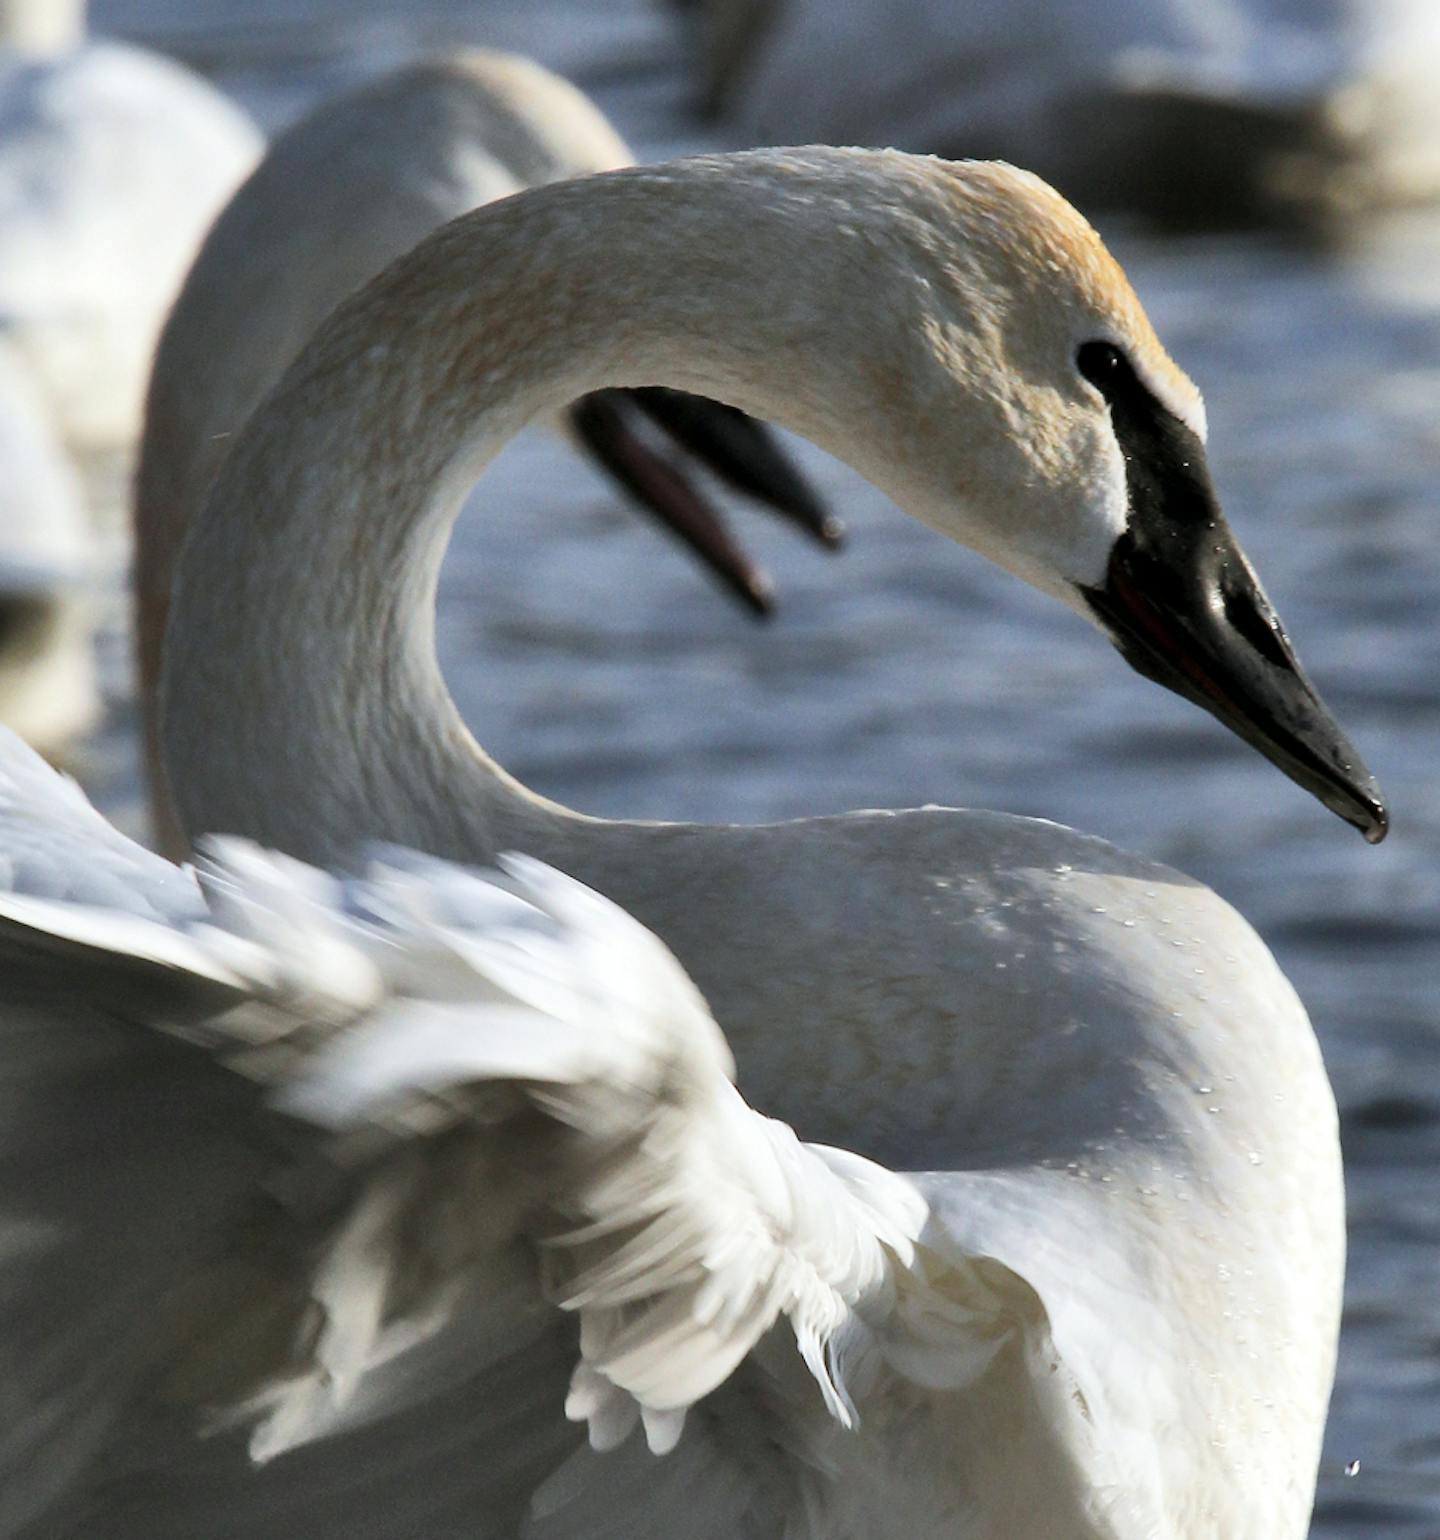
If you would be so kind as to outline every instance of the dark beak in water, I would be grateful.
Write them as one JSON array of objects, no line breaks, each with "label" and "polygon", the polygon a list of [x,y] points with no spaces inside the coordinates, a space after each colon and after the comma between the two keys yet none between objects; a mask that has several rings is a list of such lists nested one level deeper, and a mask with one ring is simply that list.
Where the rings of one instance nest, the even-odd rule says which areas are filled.
[{"label": "dark beak in water", "polygon": [[[699,559],[756,615],[767,616],[773,608],[774,587],[767,573],[741,546],[722,515],[695,482],[680,456],[689,456],[725,484],[763,504],[807,532],[825,548],[838,548],[844,538],[843,524],[825,508],[766,427],[733,407],[678,391],[655,388],[601,390],[581,398],[570,409],[571,424],[585,449],[634,499],[689,546]],[[671,453],[660,445],[661,436],[670,441]]]},{"label": "dark beak in water", "polygon": [[1081,592],[1123,656],[1137,671],[1203,707],[1374,844],[1385,837],[1389,819],[1376,782],[1302,670],[1280,622],[1226,522],[1215,495],[1198,436],[1158,405],[1130,371],[1110,363],[1103,389],[1126,462],[1130,508],[1129,525],[1114,545],[1102,583]]}]

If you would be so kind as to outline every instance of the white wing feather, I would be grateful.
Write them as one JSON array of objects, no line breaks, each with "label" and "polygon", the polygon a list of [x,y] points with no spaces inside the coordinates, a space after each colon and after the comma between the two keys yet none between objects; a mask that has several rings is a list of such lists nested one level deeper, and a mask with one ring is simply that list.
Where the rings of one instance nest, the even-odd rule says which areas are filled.
[{"label": "white wing feather", "polygon": [[118,832],[93,808],[75,781],[59,774],[8,728],[0,726],[0,891],[174,922],[202,918],[206,909],[192,874],[147,851]]},{"label": "white wing feather", "polygon": [[[1097,1445],[1079,1383],[1062,1367],[1046,1305],[987,1240],[983,1191],[967,1209],[968,1174],[910,1180],[845,1151],[809,1145],[741,1100],[724,1037],[683,969],[657,939],[611,903],[540,863],[512,856],[503,875],[481,875],[408,852],[380,852],[363,878],[333,877],[235,841],[216,842],[196,873],[175,869],[111,831],[78,791],[13,740],[0,735],[0,1097],[0,1377],[15,1414],[0,1420],[0,1534],[89,1535],[100,1512],[108,1540],[443,1534],[733,1537],[844,1534],[867,1501],[885,1520],[920,1489],[887,1489],[897,1428],[951,1445],[956,1407],[980,1430],[999,1355],[1035,1365],[1001,1393],[1074,1447]],[[1106,1524],[1085,1534],[1150,1535],[1149,1523]],[[562,1410],[589,1428],[588,1450],[566,1428]],[[887,1409],[868,1438],[861,1417],[870,1404]]]},{"label": "white wing feather", "polygon": [[[825,1363],[825,1347],[847,1318],[886,1292],[893,1263],[907,1264],[927,1211],[911,1184],[859,1158],[809,1150],[789,1130],[749,1110],[730,1081],[731,1060],[722,1035],[687,976],[660,943],[613,904],[537,862],[512,856],[504,863],[513,891],[491,889],[485,927],[460,930],[425,912],[419,892],[405,906],[394,901],[406,873],[382,868],[369,879],[390,896],[391,925],[411,925],[401,950],[442,947],[474,970],[470,1001],[394,1001],[327,1039],[293,1067],[274,1094],[284,1111],[334,1130],[381,1121],[414,1124],[417,1102],[431,1104],[426,1126],[465,1118],[467,1092],[512,1083],[553,1128],[543,1220],[544,1276],[548,1297],[581,1318],[581,1352],[566,1410],[588,1424],[596,1447],[611,1447],[639,1420],[653,1449],[671,1448],[681,1433],[684,1410],[723,1382],[779,1317],[785,1316],[833,1414],[848,1425],[855,1412]],[[428,886],[429,869],[412,864],[409,881]],[[350,896],[375,909],[366,884]]]}]

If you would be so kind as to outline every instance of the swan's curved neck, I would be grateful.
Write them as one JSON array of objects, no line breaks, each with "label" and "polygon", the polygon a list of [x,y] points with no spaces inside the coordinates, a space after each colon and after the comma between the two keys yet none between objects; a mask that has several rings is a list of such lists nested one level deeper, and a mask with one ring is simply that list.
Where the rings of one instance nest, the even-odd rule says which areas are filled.
[{"label": "swan's curved neck", "polygon": [[28,55],[46,57],[59,54],[79,45],[85,33],[85,0],[0,0],[0,45]]},{"label": "swan's curved neck", "polygon": [[660,384],[707,393],[782,422],[841,455],[883,486],[886,466],[907,452],[874,404],[906,362],[885,341],[914,333],[913,317],[891,326],[872,271],[876,234],[855,212],[833,158],[847,153],[894,198],[905,179],[883,174],[863,152],[818,152],[825,158],[735,157],[617,173],[528,192],[456,221],[420,246],[332,316],[242,436],[180,560],[163,692],[167,765],[186,830],[240,832],[319,861],[343,854],[362,836],[483,857],[509,842],[541,846],[544,825],[576,816],[529,793],[480,752],[457,715],[434,660],[433,619],[436,577],[459,503],[487,461],[529,419],[602,385]]}]

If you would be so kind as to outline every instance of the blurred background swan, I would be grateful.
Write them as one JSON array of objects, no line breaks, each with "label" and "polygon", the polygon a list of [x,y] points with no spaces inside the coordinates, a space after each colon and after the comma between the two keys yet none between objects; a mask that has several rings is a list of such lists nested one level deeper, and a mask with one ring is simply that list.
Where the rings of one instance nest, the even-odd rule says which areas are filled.
[{"label": "blurred background swan", "polygon": [[[0,717],[49,752],[57,752],[94,720],[99,706],[90,630],[117,565],[109,484],[120,478],[139,430],[144,389],[157,332],[194,251],[219,206],[255,162],[261,139],[244,114],[207,82],[157,54],[119,43],[86,41],[84,0],[0,0],[0,375]],[[111,529],[101,536],[81,514],[86,507]],[[86,477],[78,483],[66,456],[78,456]]]},{"label": "blurred background swan", "polygon": [[992,0],[846,0],[700,0],[705,96],[750,143],[879,143],[951,156],[1001,157],[1035,169],[1082,203],[1133,209],[1171,221],[1206,224],[1274,217],[1349,217],[1377,206],[1434,199],[1440,192],[1440,8],[1426,0]]},{"label": "blurred background swan", "polygon": [[91,635],[94,606],[91,589],[98,577],[96,548],[85,511],[81,487],[25,365],[0,341],[0,719],[46,753],[60,752],[72,737],[93,725],[99,704]]},{"label": "blurred background swan", "polygon": [[137,437],[152,348],[166,311],[210,221],[259,154],[261,138],[242,112],[213,87],[169,59],[125,44],[84,40],[84,0],[0,0],[0,331],[31,370],[64,440],[79,449],[120,449]]}]

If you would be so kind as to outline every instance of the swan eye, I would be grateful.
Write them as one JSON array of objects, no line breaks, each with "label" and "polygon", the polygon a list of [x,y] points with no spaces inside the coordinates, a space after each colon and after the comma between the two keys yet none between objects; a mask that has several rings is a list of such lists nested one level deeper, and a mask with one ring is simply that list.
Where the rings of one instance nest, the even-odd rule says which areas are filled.
[{"label": "swan eye", "polygon": [[1076,354],[1076,366],[1081,375],[1105,395],[1127,374],[1132,373],[1128,361],[1122,351],[1112,343],[1101,341],[1090,341],[1080,345]]}]

